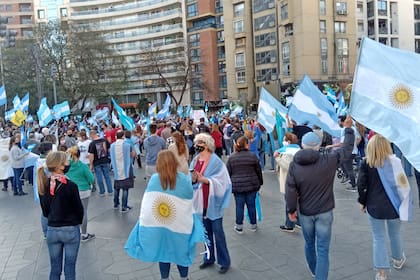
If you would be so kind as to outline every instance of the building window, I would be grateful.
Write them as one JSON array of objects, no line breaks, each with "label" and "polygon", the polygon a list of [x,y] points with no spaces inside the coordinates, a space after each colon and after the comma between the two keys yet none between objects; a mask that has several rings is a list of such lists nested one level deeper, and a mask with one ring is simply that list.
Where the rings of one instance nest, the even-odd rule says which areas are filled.
[{"label": "building window", "polygon": [[190,55],[191,61],[195,62],[196,61],[200,61],[201,59],[201,49],[197,48],[198,49],[190,49]]},{"label": "building window", "polygon": [[420,5],[414,5],[414,17],[417,21],[418,20],[420,19]]},{"label": "building window", "polygon": [[227,79],[226,75],[220,75],[219,78],[219,88],[227,88]]},{"label": "building window", "polygon": [[388,25],[387,27],[388,23],[387,20],[383,19],[379,19],[378,22],[378,28],[379,34],[388,34]]},{"label": "building window", "polygon": [[246,72],[244,71],[237,71],[236,74],[236,82],[239,83],[245,83],[246,81]]},{"label": "building window", "polygon": [[67,8],[61,8],[60,11],[61,17],[67,17]]},{"label": "building window", "polygon": [[244,31],[244,21],[242,20],[237,20],[239,21],[235,21],[234,24],[234,33],[243,33]]},{"label": "building window", "polygon": [[325,20],[321,20],[320,23],[320,33],[326,33],[326,22]]},{"label": "building window", "polygon": [[278,76],[277,75],[277,68],[270,68],[266,69],[263,69],[257,70],[257,75],[256,73],[257,79],[257,81],[264,81],[277,80]]},{"label": "building window", "polygon": [[321,71],[323,74],[327,74],[328,72],[328,46],[327,39],[325,38],[321,38],[320,44],[321,46]]},{"label": "building window", "polygon": [[290,60],[290,47],[289,42],[286,42],[282,44],[282,61],[285,62],[289,62]]},{"label": "building window", "polygon": [[357,1],[357,4],[356,9],[357,13],[363,14],[363,2],[361,1]]},{"label": "building window", "polygon": [[320,15],[325,16],[326,14],[326,0],[320,0],[319,3],[319,7]]},{"label": "building window", "polygon": [[216,28],[223,28],[224,26],[224,19],[223,15],[219,15],[221,16],[217,16],[216,19]]},{"label": "building window", "polygon": [[335,29],[335,33],[346,33],[346,23],[344,22],[335,22],[334,25]]},{"label": "building window", "polygon": [[224,42],[224,32],[222,29],[221,31],[217,31],[217,39],[218,43]]},{"label": "building window", "polygon": [[260,17],[255,19],[254,22],[254,24],[255,30],[261,30],[269,28],[274,28],[275,26],[275,14],[268,14],[270,15]]},{"label": "building window", "polygon": [[6,11],[12,11],[13,9],[12,5],[8,4],[6,6]]},{"label": "building window", "polygon": [[198,4],[196,3],[192,3],[194,4],[187,5],[187,17],[193,17],[198,15]]},{"label": "building window", "polygon": [[45,10],[39,10],[37,11],[38,19],[45,19]]},{"label": "building window", "polygon": [[192,47],[196,47],[200,45],[200,33],[196,33],[194,34],[190,34],[189,37],[189,46]]},{"label": "building window", "polygon": [[415,39],[415,51],[416,53],[420,53],[420,39]]},{"label": "building window", "polygon": [[387,16],[387,1],[385,0],[378,0],[377,3],[378,15],[383,16]]},{"label": "building window", "polygon": [[285,27],[285,37],[290,36],[294,35],[293,34],[293,25],[291,22],[290,24],[286,24]]},{"label": "building window", "polygon": [[363,20],[358,20],[357,25],[357,30],[359,33],[363,33],[364,31],[364,24]]},{"label": "building window", "polygon": [[373,17],[374,15],[374,2],[372,1],[373,2],[368,2],[367,5],[367,16],[369,17]]},{"label": "building window", "polygon": [[281,6],[281,20],[285,20],[288,19],[288,4],[285,4]]},{"label": "building window", "polygon": [[225,57],[225,46],[218,46],[217,49],[218,59],[224,59]]},{"label": "building window", "polygon": [[336,5],[336,13],[339,15],[347,15],[347,3],[345,2],[337,2]]},{"label": "building window", "polygon": [[221,73],[225,73],[226,71],[226,61],[218,61],[218,72]]},{"label": "building window", "polygon": [[272,46],[276,45],[276,39],[277,37],[275,32],[269,32],[271,33],[267,33],[255,36],[255,46],[256,48],[268,46]]},{"label": "building window", "polygon": [[235,67],[237,68],[241,67],[245,67],[245,53],[236,53],[235,56]]},{"label": "building window", "polygon": [[255,13],[257,13],[266,10],[275,8],[275,0],[254,0],[253,3],[254,3],[253,8]]},{"label": "building window", "polygon": [[398,48],[399,48],[399,39],[397,38],[391,38],[391,47]]},{"label": "building window", "polygon": [[257,65],[264,64],[275,63],[277,60],[277,56],[276,51],[272,50],[273,51],[268,51],[256,53],[256,63]]},{"label": "building window", "polygon": [[246,4],[242,3],[239,3],[234,5],[234,16],[237,17],[244,16],[244,5]]},{"label": "building window", "polygon": [[348,39],[339,38],[341,39],[336,39],[337,57],[337,69],[338,73],[343,74],[348,74],[349,72],[348,58],[349,54],[348,49]]},{"label": "building window", "polygon": [[414,22],[415,28],[415,35],[420,35],[420,22],[416,22],[415,24]]}]

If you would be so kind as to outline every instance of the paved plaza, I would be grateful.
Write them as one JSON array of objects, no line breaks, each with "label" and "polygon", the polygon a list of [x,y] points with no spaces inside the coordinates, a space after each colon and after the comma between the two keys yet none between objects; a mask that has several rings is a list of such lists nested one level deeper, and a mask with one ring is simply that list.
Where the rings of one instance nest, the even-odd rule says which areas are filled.
[{"label": "paved plaza", "polygon": [[[230,208],[225,212],[224,221],[226,235],[233,267],[224,275],[218,274],[216,267],[200,270],[201,257],[197,254],[195,262],[190,269],[190,280],[219,279],[254,279],[303,280],[312,278],[306,266],[303,250],[303,240],[300,229],[293,233],[284,233],[279,230],[279,225],[284,222],[284,198],[280,195],[275,173],[265,170],[264,175],[264,185],[261,191],[261,199],[263,210],[263,219],[257,232],[246,231],[240,236],[233,231],[235,208],[233,198]],[[138,219],[141,197],[145,188],[144,169],[136,169],[137,177],[134,190],[130,190],[129,205],[135,207],[128,213],[122,214],[117,210],[113,210],[112,196],[100,197],[95,192],[89,202],[89,216],[88,231],[97,235],[96,239],[80,245],[77,266],[77,279],[84,280],[128,280],[133,279],[151,280],[160,279],[158,265],[154,263],[145,263],[129,258],[124,251],[124,246],[127,236]],[[48,279],[49,271],[49,257],[46,242],[42,237],[40,226],[40,207],[33,200],[31,187],[26,186],[26,191],[31,194],[25,197],[13,196],[11,191],[0,193],[0,279],[43,280]],[[360,212],[355,193],[346,192],[343,185],[336,180],[335,184],[336,204],[334,215],[333,235],[330,252],[330,279],[365,280],[374,279],[372,259],[372,246],[370,229],[366,216]],[[388,279],[409,280],[420,279],[420,213],[416,186],[414,177],[410,177],[414,198],[414,222],[403,224],[403,233],[407,263],[401,271],[392,270]],[[180,279],[176,267],[172,266],[170,279]],[[196,252],[202,251],[203,247],[199,245]]]}]

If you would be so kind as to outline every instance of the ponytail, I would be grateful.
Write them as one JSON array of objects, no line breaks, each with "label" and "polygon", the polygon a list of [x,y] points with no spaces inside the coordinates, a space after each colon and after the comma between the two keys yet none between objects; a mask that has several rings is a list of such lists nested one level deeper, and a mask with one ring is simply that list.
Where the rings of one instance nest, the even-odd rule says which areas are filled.
[{"label": "ponytail", "polygon": [[44,166],[42,166],[38,168],[37,173],[37,183],[38,193],[41,195],[45,195],[47,191],[46,188],[48,177],[45,171]]}]

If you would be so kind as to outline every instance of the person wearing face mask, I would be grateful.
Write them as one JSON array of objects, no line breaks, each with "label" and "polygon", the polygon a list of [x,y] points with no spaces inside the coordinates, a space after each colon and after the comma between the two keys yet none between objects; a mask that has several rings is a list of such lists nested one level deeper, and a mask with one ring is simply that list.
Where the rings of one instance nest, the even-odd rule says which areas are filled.
[{"label": "person wearing face mask", "polygon": [[21,177],[24,170],[24,158],[30,153],[23,150],[20,143],[21,141],[21,135],[18,133],[13,136],[10,139],[9,149],[10,151],[11,166],[13,170],[13,174],[14,174],[12,186],[14,195],[22,196],[23,195],[27,195],[27,193],[23,191],[22,186],[22,181]]},{"label": "person wearing face mask", "polygon": [[190,170],[192,170],[192,180],[194,192],[194,207],[196,212],[203,217],[203,223],[208,236],[208,245],[210,253],[205,255],[202,263],[198,268],[204,269],[213,265],[216,261],[215,252],[215,245],[217,253],[217,262],[220,266],[218,271],[222,274],[226,273],[229,269],[231,263],[223,228],[223,212],[229,205],[232,188],[231,180],[227,169],[223,161],[214,153],[215,149],[215,145],[213,137],[206,133],[201,133],[195,136],[194,143],[196,154],[190,165]]},{"label": "person wearing face mask", "polygon": [[79,194],[78,186],[64,175],[70,168],[66,153],[58,151],[48,153],[45,163],[46,167],[40,167],[37,171],[37,184],[41,207],[43,214],[48,220],[48,226],[46,238],[50,257],[50,263],[51,267],[49,280],[59,280],[62,272],[63,262],[63,254],[64,256],[64,269],[65,279],[76,279],[75,267],[80,243],[80,224],[82,224],[84,214],[83,207]]},{"label": "person wearing face mask", "polygon": [[[285,194],[285,187],[286,177],[289,169],[289,165],[292,161],[295,153],[301,149],[298,143],[298,139],[296,135],[292,133],[286,132],[284,138],[283,147],[275,151],[273,155],[277,162],[279,187],[280,187],[280,193]],[[295,226],[301,227],[299,221],[293,222],[288,218],[287,207],[286,210],[286,219],[285,224],[280,226],[280,230],[284,232],[294,232]]]}]

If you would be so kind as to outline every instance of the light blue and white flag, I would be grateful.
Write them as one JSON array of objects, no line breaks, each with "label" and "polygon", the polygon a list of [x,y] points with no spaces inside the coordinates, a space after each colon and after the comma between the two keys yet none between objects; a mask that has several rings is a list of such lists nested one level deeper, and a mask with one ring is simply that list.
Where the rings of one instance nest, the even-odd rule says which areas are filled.
[{"label": "light blue and white flag", "polygon": [[7,100],[6,91],[4,86],[3,84],[0,88],[0,106],[7,104]]},{"label": "light blue and white flag", "polygon": [[412,221],[412,212],[413,199],[411,189],[403,168],[401,162],[401,160],[394,155],[390,155],[384,162],[384,167],[378,167],[377,170],[387,195],[391,202],[394,208],[399,215],[400,221]]},{"label": "light blue and white flag", "polygon": [[176,187],[172,190],[163,190],[160,184],[159,174],[155,173],[151,178],[142,199],[140,215],[139,220],[131,232],[125,245],[126,252],[132,257],[145,262],[169,262],[188,267],[194,262],[196,251],[196,243],[205,242],[204,228],[198,216],[194,213],[193,202],[193,194],[192,189],[185,188],[185,186],[191,186],[191,179],[183,174],[178,173],[176,180]]},{"label": "light blue and white flag", "polygon": [[346,104],[344,99],[344,95],[342,91],[340,91],[338,105],[337,112],[337,116],[346,116],[348,112],[348,108],[347,104]]},{"label": "light blue and white flag", "polygon": [[181,118],[183,118],[183,115],[184,109],[182,105],[179,105],[177,111],[178,116]]},{"label": "light blue and white flag", "polygon": [[307,75],[305,75],[294,95],[292,104],[289,108],[289,117],[299,123],[308,123],[318,126],[333,136],[337,137],[341,137],[341,129],[338,124],[338,117],[332,104],[326,99],[318,88],[313,83]]},{"label": "light blue and white flag", "polygon": [[29,107],[29,91],[20,101],[19,105],[17,106],[16,110],[21,110],[23,112],[27,112]]},{"label": "light blue and white flag", "polygon": [[208,102],[205,102],[204,112],[205,111],[207,113],[209,109],[208,104]]},{"label": "light blue and white flag", "polygon": [[120,125],[120,123],[117,117],[114,112],[113,110],[111,114],[112,120],[112,121],[118,128]]},{"label": "light blue and white flag", "polygon": [[33,123],[34,119],[33,121],[33,117],[30,113],[28,116],[27,114],[26,121],[28,123]]},{"label": "light blue and white flag", "polygon": [[19,109],[19,104],[20,106],[21,101],[18,95],[16,95],[13,100],[12,102],[13,104],[14,109],[17,110]]},{"label": "light blue and white flag", "polygon": [[104,108],[97,110],[93,115],[94,118],[99,121],[104,120],[108,118],[109,109],[108,107],[104,107]]},{"label": "light blue and white flag", "polygon": [[44,97],[41,101],[41,103],[38,111],[37,114],[40,126],[43,127],[47,126],[53,119],[53,115],[52,112],[46,103],[46,99]]},{"label": "light blue and white flag", "polygon": [[335,91],[331,88],[332,87],[328,85],[324,85],[324,89],[326,94],[327,99],[335,106],[336,102],[337,104],[337,99]]},{"label": "light blue and white flag", "polygon": [[163,105],[163,108],[158,112],[157,117],[159,119],[164,119],[170,115],[170,110],[171,98],[169,94],[167,94],[167,96]]},{"label": "light blue and white flag", "polygon": [[380,134],[398,146],[406,158],[416,169],[420,170],[420,80],[418,72],[420,65],[420,55],[415,53],[389,47],[367,38],[363,38],[353,83],[350,106],[350,114],[356,121]]},{"label": "light blue and white flag", "polygon": [[148,109],[148,115],[151,116],[155,116],[157,107],[157,102],[154,102]]},{"label": "light blue and white flag", "polygon": [[114,107],[116,110],[118,114],[119,120],[126,130],[132,131],[135,127],[135,125],[133,119],[126,114],[124,110],[120,107],[116,101],[112,98],[112,100]]},{"label": "light blue and white flag", "polygon": [[260,92],[260,96],[258,108],[258,122],[266,129],[267,133],[271,133],[274,129],[276,122],[276,109],[284,119],[288,109],[284,106],[276,99],[264,88],[262,87]]},{"label": "light blue and white flag", "polygon": [[5,119],[6,121],[10,121],[14,116],[15,115],[15,111],[16,110],[12,109],[5,112]]},{"label": "light blue and white flag", "polygon": [[188,105],[187,106],[186,111],[184,117],[190,117],[191,115],[191,113],[192,109],[190,104]]},{"label": "light blue and white flag", "polygon": [[68,102],[69,101],[64,101],[64,102],[57,104],[53,106],[53,113],[56,120],[58,120],[67,116],[71,114],[70,109]]}]

